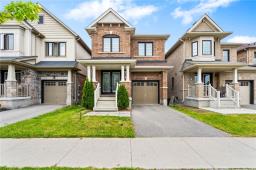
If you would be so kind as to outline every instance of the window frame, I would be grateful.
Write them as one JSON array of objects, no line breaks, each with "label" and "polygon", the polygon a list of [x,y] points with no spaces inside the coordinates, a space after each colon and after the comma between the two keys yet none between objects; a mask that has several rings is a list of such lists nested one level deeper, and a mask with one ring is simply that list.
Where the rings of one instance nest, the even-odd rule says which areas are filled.
[{"label": "window frame", "polygon": [[256,51],[254,51],[254,59],[256,59]]},{"label": "window frame", "polygon": [[[230,49],[223,49],[222,51],[223,53],[223,61],[226,62],[230,62]],[[227,51],[228,53],[228,61],[225,61],[224,59],[225,59],[224,55],[224,51]]]},{"label": "window frame", "polygon": [[[140,41],[140,43],[139,41],[137,45],[138,49],[138,56],[143,57],[150,57],[154,56],[154,42],[146,42]],[[152,55],[147,55],[147,49],[146,51],[147,44],[151,44],[152,47],[151,52]],[[139,52],[140,51],[139,48],[139,44],[143,44],[144,46],[144,55],[140,55]]]},{"label": "window frame", "polygon": [[[198,41],[194,41],[191,43],[191,47],[192,57],[198,56],[199,47],[198,46]],[[193,54],[193,46],[194,42],[197,46],[196,53],[196,55]]]},{"label": "window frame", "polygon": [[[212,55],[212,40],[202,40],[202,55]],[[204,51],[204,42],[210,42],[210,54],[205,54]]]},{"label": "window frame", "polygon": [[[119,53],[120,51],[120,36],[115,34],[106,34],[108,35],[104,35],[102,39],[102,52],[111,53]],[[104,51],[105,43],[104,45],[104,40],[105,38],[109,38],[110,40],[110,48],[109,46],[110,51]],[[113,51],[113,40],[114,38],[118,38],[118,51]]]},{"label": "window frame", "polygon": [[[45,19],[43,14],[40,14],[38,20],[38,24],[45,24],[44,23],[44,19]],[[42,23],[40,21],[40,17],[42,17]]]},{"label": "window frame", "polygon": [[[66,57],[67,53],[67,43],[65,42],[45,42],[45,56],[48,57]],[[65,44],[65,55],[60,55],[60,44],[63,43]],[[52,52],[51,50],[52,55],[49,55],[49,45],[50,43],[53,44],[52,47]],[[57,52],[55,52],[55,48],[57,48]],[[57,55],[54,54],[57,53]]]},{"label": "window frame", "polygon": [[[1,37],[0,35],[1,40],[0,40],[2,44],[1,45],[1,50],[14,50],[14,43],[15,45],[14,40],[14,33],[1,33]],[[12,46],[11,47],[13,48],[10,48],[9,42],[10,44],[9,36],[12,35]],[[6,38],[7,37],[9,38]]]}]

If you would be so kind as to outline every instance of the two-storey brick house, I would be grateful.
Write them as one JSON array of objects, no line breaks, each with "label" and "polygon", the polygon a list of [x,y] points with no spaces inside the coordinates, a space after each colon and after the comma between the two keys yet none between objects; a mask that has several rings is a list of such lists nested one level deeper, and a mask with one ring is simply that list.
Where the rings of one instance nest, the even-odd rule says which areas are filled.
[{"label": "two-storey brick house", "polygon": [[[129,96],[133,104],[167,104],[167,72],[172,67],[168,65],[165,59],[165,51],[164,47],[169,35],[135,35],[135,28],[131,25],[113,9],[108,9],[94,21],[86,29],[92,40],[92,55],[91,59],[81,59],[78,61],[87,67],[87,77],[94,82],[96,87],[95,94],[95,106],[94,110],[116,110],[117,108],[115,104],[116,99],[113,97],[116,93],[117,83],[125,85],[128,91]],[[105,95],[109,96],[104,98]]]},{"label": "two-storey brick house", "polygon": [[1,107],[12,108],[22,107],[27,105],[44,103],[49,104],[70,104],[78,102],[81,95],[80,89],[82,89],[81,85],[86,75],[86,68],[77,62],[77,59],[90,58],[91,51],[78,35],[68,27],[49,11],[43,7],[42,11],[39,15],[39,21],[33,22],[25,22],[9,21],[0,25],[0,88],[0,103]]},{"label": "two-storey brick house", "polygon": [[255,68],[247,69],[247,65],[238,61],[237,56],[237,48],[242,44],[226,43],[221,43],[221,40],[231,34],[230,32],[225,32],[206,14],[198,20],[168,51],[166,54],[166,58],[169,64],[174,66],[173,70],[169,72],[168,76],[169,86],[169,98],[175,98],[187,105],[198,107],[238,107],[242,104],[251,104],[255,103],[255,91],[254,82],[256,78]]}]

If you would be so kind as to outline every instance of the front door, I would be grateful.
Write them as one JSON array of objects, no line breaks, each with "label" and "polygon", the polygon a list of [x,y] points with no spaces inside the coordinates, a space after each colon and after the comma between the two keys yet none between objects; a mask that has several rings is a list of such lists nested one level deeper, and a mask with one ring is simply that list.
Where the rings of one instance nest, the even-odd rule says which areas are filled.
[{"label": "front door", "polygon": [[117,83],[120,82],[120,71],[102,71],[102,82],[101,80],[102,84],[102,94],[114,94],[115,92]]},{"label": "front door", "polygon": [[212,73],[203,73],[202,76],[202,80],[204,84],[205,85],[209,85],[209,84],[213,85],[212,77]]}]

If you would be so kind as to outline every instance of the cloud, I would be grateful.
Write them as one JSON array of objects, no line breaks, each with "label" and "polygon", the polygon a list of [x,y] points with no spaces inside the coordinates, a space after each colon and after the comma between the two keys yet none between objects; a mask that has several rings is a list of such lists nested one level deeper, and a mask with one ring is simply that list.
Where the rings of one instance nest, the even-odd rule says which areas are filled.
[{"label": "cloud", "polygon": [[[221,7],[226,7],[228,6],[233,2],[237,0],[200,0],[198,4],[190,9],[186,10],[187,9],[182,9],[181,7],[177,7],[171,14],[174,18],[181,18],[183,24],[188,24],[192,22],[194,17],[206,13],[210,13],[216,10]],[[183,1],[182,0],[178,0],[181,1]],[[183,0],[184,2],[185,0]],[[185,1],[189,1],[187,0]]]},{"label": "cloud", "polygon": [[238,43],[251,43],[256,42],[256,36],[235,36],[227,40],[227,42]]},{"label": "cloud", "polygon": [[134,22],[136,22],[142,18],[150,15],[158,10],[158,7],[157,7],[153,5],[139,5],[134,2],[134,0],[90,0],[79,4],[74,8],[70,10],[66,15],[65,13],[65,17],[69,19],[79,20],[83,20],[87,19],[96,18],[106,10],[109,8],[112,8],[118,12],[125,18]]}]

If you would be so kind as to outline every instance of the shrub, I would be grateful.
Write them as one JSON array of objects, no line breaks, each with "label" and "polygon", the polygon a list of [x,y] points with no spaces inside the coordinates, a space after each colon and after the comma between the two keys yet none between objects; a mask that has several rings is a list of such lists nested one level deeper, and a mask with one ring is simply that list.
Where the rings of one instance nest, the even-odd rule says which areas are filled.
[{"label": "shrub", "polygon": [[94,106],[94,87],[92,82],[88,80],[85,80],[83,88],[82,95],[81,105],[87,109],[88,109],[92,110]]},{"label": "shrub", "polygon": [[120,85],[117,92],[118,93],[117,95],[117,99],[118,109],[123,110],[123,109],[127,109],[129,105],[129,100],[128,93],[124,85]]}]

